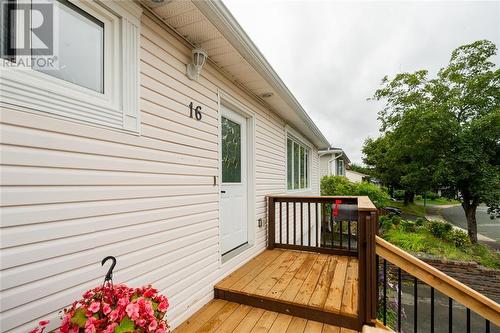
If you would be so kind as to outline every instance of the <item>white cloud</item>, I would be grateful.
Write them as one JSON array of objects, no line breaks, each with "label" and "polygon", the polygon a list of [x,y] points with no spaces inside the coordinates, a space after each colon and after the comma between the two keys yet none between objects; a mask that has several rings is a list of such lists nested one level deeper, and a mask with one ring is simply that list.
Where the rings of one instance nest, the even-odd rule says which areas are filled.
[{"label": "white cloud", "polygon": [[[289,88],[333,145],[343,147],[352,161],[361,162],[361,148],[365,138],[378,136],[377,112],[381,104],[365,101],[374,94],[383,75],[393,75],[398,72],[428,68],[433,74],[448,62],[452,50],[460,45],[481,39],[491,40],[500,47],[500,2],[380,2],[284,1],[250,1],[224,0],[226,5]],[[500,64],[500,56],[496,56],[495,63]]]}]

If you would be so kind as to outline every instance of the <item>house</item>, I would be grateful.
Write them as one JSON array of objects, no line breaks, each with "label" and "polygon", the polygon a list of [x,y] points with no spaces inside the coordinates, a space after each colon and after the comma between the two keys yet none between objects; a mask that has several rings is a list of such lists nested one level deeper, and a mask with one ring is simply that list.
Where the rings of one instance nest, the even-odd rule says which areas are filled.
[{"label": "house", "polygon": [[[394,263],[445,294],[452,296],[490,323],[498,325],[498,305],[430,268],[417,259],[376,237],[377,210],[367,197],[319,197],[320,155],[330,144],[221,2],[164,0],[126,1],[70,1],[37,4],[11,3],[3,9],[10,24],[4,25],[0,82],[2,190],[0,323],[2,332],[27,332],[41,319],[51,319],[50,330],[58,326],[58,312],[81,296],[82,292],[102,283],[106,270],[99,262],[110,254],[118,259],[113,279],[136,287],[151,283],[169,298],[168,320],[173,329],[186,332],[206,331],[233,331],[238,324],[281,332],[301,326],[308,332],[361,330],[364,325],[385,326],[376,320],[377,304],[378,262]],[[52,24],[56,27],[33,27],[32,38],[26,38],[22,17],[30,17],[31,10],[51,18],[37,24]],[[324,218],[331,228],[324,230],[317,225]],[[331,214],[322,213],[335,204]]]},{"label": "house", "polygon": [[346,176],[346,167],[350,162],[349,158],[341,148],[329,147],[325,149],[321,149],[318,151],[320,158],[320,173],[321,177],[326,176]]},{"label": "house", "polygon": [[370,176],[353,170],[347,169],[345,171],[345,176],[352,182],[357,182],[368,181],[370,180]]},{"label": "house", "polygon": [[63,23],[72,23],[63,31],[55,31],[61,43],[58,55],[60,69],[16,67],[15,56],[3,53],[1,84],[2,181],[1,286],[1,332],[27,332],[38,319],[57,319],[59,310],[78,298],[83,291],[102,282],[105,271],[98,265],[103,256],[114,255],[118,260],[113,280],[138,285],[152,283],[170,298],[169,322],[175,327],[213,298],[213,287],[216,282],[263,250],[266,245],[266,195],[285,194],[319,195],[319,149],[327,147],[328,142],[292,94],[220,1],[107,1],[54,2],[54,15]]}]

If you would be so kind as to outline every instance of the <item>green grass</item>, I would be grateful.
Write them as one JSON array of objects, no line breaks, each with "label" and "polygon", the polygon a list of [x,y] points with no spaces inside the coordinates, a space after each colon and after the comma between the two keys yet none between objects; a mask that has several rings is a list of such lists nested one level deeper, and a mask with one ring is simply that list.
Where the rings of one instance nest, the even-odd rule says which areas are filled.
[{"label": "green grass", "polygon": [[382,236],[384,239],[406,251],[418,254],[425,254],[437,257],[451,260],[470,261],[474,261],[486,267],[500,269],[500,257],[498,253],[484,245],[480,244],[470,245],[466,246],[462,249],[447,241],[437,238],[424,228],[418,228],[416,232],[411,233],[402,231],[400,227],[394,226],[390,229],[385,231]]},{"label": "green grass", "polygon": [[[441,197],[433,200],[426,200],[426,204],[429,205],[447,205],[460,204],[460,201]],[[424,205],[424,200],[418,200],[414,202],[419,205]]]},{"label": "green grass", "polygon": [[414,203],[408,203],[410,204],[406,205],[405,206],[403,202],[392,202],[388,205],[391,206],[396,207],[402,210],[403,213],[424,217],[426,213],[425,209],[422,205],[418,205]]}]

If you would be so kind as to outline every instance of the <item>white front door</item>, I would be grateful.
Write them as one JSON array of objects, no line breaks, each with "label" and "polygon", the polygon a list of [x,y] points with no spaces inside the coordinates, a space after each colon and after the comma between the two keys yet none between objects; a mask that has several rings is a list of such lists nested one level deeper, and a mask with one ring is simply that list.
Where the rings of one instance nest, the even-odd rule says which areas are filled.
[{"label": "white front door", "polygon": [[247,190],[248,186],[247,181],[247,119],[239,114],[221,105],[221,168],[222,172],[221,193],[221,253],[224,254],[229,252],[248,242],[248,209]]}]

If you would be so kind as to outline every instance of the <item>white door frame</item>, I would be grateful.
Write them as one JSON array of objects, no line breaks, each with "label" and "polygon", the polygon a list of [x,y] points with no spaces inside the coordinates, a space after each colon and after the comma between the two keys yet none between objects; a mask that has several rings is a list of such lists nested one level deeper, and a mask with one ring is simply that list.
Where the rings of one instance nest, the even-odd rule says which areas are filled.
[{"label": "white door frame", "polygon": [[[255,202],[256,198],[255,185],[255,127],[255,113],[239,101],[218,88],[218,123],[219,133],[219,137],[222,119],[221,104],[235,112],[235,113],[239,114],[247,119],[246,139],[247,143],[247,203],[248,243],[249,247],[253,247],[255,243],[256,233],[256,219]],[[218,189],[219,215],[219,231],[221,226],[221,196],[222,170],[219,157],[219,168],[217,185]],[[222,156],[220,141],[220,137],[219,138],[219,156]],[[220,240],[220,231],[219,234],[219,251],[221,255]],[[219,260],[222,258],[219,255]]]}]

